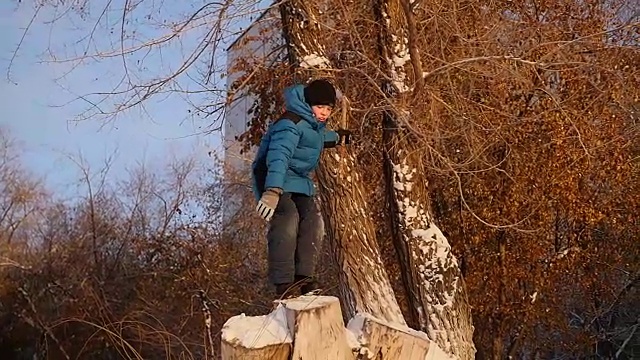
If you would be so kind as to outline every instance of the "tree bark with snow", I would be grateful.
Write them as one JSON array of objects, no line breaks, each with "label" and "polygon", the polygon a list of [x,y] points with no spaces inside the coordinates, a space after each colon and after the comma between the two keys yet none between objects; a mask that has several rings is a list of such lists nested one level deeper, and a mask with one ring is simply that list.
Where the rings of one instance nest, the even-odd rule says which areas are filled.
[{"label": "tree bark with snow", "polygon": [[[380,319],[400,324],[406,324],[392,288],[382,260],[376,237],[374,224],[369,215],[368,207],[364,197],[363,179],[351,149],[347,146],[340,146],[335,149],[325,150],[317,172],[320,188],[319,192],[322,210],[329,238],[340,269],[340,290],[343,310],[346,318],[351,318],[358,312],[366,312]],[[316,10],[303,1],[293,0],[280,5],[285,37],[289,50],[290,60],[296,67],[296,72],[315,77],[319,75],[329,78],[333,77],[329,69],[332,67],[319,40],[320,36]],[[342,114],[345,127],[348,108],[343,105]]]},{"label": "tree bark with snow", "polygon": [[404,283],[411,300],[410,304],[411,314],[421,329],[446,352],[460,359],[473,359],[476,351],[473,341],[474,329],[463,278],[457,261],[446,238],[435,223],[430,210],[430,201],[422,153],[419,149],[420,139],[412,138],[410,105],[413,87],[422,87],[423,79],[420,55],[416,45],[416,32],[413,4],[408,0],[380,0],[377,10],[381,26],[380,37],[383,61],[386,65],[386,72],[390,81],[384,85],[392,105],[392,110],[385,113],[384,120],[385,171],[392,215],[394,244],[398,253]]}]

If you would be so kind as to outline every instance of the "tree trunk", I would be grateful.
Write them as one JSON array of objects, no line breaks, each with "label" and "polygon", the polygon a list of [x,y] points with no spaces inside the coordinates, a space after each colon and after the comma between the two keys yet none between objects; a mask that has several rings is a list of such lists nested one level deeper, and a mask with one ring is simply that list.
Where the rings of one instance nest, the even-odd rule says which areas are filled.
[{"label": "tree trunk", "polygon": [[407,292],[411,298],[410,304],[418,319],[419,329],[425,332],[448,353],[460,359],[474,359],[475,351],[471,313],[462,276],[456,259],[447,240],[432,219],[427,205],[428,197],[423,171],[419,166],[410,166],[419,162],[412,156],[396,149],[412,149],[406,140],[398,139],[397,134],[392,141],[387,139],[385,148],[388,171],[388,185],[391,189],[392,208],[394,215],[394,240],[400,259],[401,268],[406,277]]},{"label": "tree trunk", "polygon": [[[350,148],[341,146],[337,149],[325,150],[317,172],[320,188],[321,207],[326,224],[327,233],[340,268],[340,290],[343,310],[347,319],[353,317],[356,312],[367,312],[381,319],[401,324],[405,322],[382,261],[376,237],[374,224],[369,215],[368,206],[363,196],[364,192],[362,176]],[[332,77],[331,73],[323,71],[332,67],[329,60],[325,56],[325,51],[318,41],[320,35],[315,10],[308,6],[306,1],[293,0],[280,5],[283,22],[291,59],[299,72],[309,71],[308,75],[324,75],[328,78]],[[345,119],[343,126],[345,126],[348,109],[345,105],[342,112]]]},{"label": "tree trunk", "polygon": [[[384,86],[390,96],[394,111],[385,113],[384,120],[385,171],[392,215],[394,241],[403,274],[403,281],[411,299],[410,303],[412,314],[421,329],[446,352],[460,359],[474,359],[475,353],[471,313],[461,272],[447,240],[434,222],[430,210],[430,201],[427,189],[426,170],[422,165],[422,153],[419,149],[420,139],[412,139],[410,131],[402,127],[409,124],[409,102],[411,84],[421,84],[422,70],[418,51],[414,42],[416,30],[409,0],[381,0],[379,7],[379,22],[382,26],[381,37],[381,54],[387,66],[387,72],[392,81]],[[405,71],[406,66],[414,71]]]}]

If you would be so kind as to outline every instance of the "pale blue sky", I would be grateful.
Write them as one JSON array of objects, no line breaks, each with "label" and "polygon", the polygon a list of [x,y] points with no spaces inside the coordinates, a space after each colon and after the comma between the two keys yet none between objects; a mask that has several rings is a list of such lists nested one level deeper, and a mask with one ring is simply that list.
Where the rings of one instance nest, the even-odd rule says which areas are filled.
[{"label": "pale blue sky", "polygon": [[[86,34],[89,23],[73,22],[63,19],[52,27],[41,24],[52,14],[41,13],[28,34],[13,63],[9,78],[6,73],[12,55],[33,15],[33,8],[29,6],[17,6],[11,1],[1,1],[0,6],[0,77],[0,107],[3,111],[0,126],[7,129],[23,145],[25,165],[39,176],[46,176],[48,184],[61,194],[74,195],[77,190],[70,186],[78,177],[77,167],[64,154],[76,157],[80,154],[87,159],[93,171],[97,171],[103,166],[105,159],[115,153],[115,161],[111,173],[114,178],[123,175],[125,168],[142,161],[157,165],[174,156],[196,156],[203,164],[212,163],[206,153],[212,150],[220,150],[220,133],[205,135],[199,133],[209,120],[189,117],[187,110],[192,107],[178,96],[173,96],[146,103],[147,117],[140,108],[129,112],[103,128],[98,120],[86,120],[79,123],[72,120],[85,108],[86,103],[73,102],[61,107],[57,105],[66,104],[78,94],[109,89],[108,85],[122,76],[122,65],[116,60],[99,66],[93,65],[77,68],[58,83],[54,80],[70,69],[68,64],[41,63],[42,54],[49,46],[61,50],[78,50],[73,44],[80,34]],[[188,39],[177,46],[165,50],[162,59],[145,59],[147,66],[170,66],[171,57],[179,58],[188,44]],[[192,11],[193,5],[185,5],[184,9],[170,8],[173,13]],[[74,26],[84,26],[79,30],[74,30]]]}]

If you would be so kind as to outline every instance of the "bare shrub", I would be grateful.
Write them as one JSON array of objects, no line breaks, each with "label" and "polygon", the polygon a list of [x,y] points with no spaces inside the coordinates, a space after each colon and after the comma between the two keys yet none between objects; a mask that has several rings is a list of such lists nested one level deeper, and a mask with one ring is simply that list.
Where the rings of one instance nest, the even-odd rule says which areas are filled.
[{"label": "bare shrub", "polygon": [[[87,170],[82,169],[88,190],[86,198],[70,203],[34,198],[24,206],[41,209],[39,222],[28,223],[23,241],[2,252],[0,299],[0,350],[10,358],[34,357],[53,358],[148,358],[217,358],[220,328],[227,318],[242,312],[252,314],[266,312],[271,294],[265,286],[263,242],[222,231],[219,221],[207,221],[221,216],[220,203],[216,200],[222,191],[222,181],[213,174],[209,180],[189,160],[180,160],[161,169],[140,168],[132,171],[129,178],[112,187],[96,185]],[[11,179],[7,171],[15,168],[3,167],[2,179]],[[243,221],[240,213],[236,222]],[[2,206],[12,203],[6,199]]]}]

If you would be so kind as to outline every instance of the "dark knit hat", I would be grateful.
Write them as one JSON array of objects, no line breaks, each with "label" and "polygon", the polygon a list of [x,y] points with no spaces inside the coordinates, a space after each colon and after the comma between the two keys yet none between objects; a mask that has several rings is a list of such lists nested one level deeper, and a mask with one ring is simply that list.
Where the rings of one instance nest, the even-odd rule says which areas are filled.
[{"label": "dark knit hat", "polygon": [[336,93],[335,89],[331,83],[326,80],[319,79],[311,82],[305,87],[304,92],[305,101],[311,106],[318,105],[326,105],[335,106],[336,100]]}]

